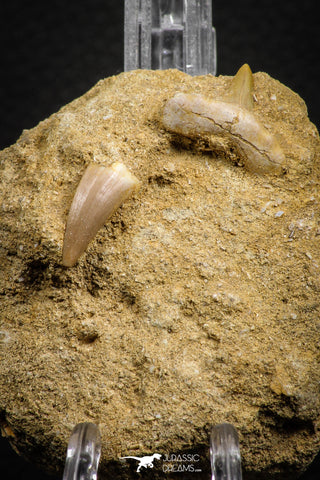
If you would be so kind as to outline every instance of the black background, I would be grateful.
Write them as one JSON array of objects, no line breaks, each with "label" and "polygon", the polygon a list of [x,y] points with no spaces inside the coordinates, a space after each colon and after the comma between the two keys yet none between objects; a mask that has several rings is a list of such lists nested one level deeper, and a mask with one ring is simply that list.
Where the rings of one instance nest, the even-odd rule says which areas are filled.
[{"label": "black background", "polygon": [[[15,143],[24,128],[31,128],[66,104],[84,93],[100,79],[123,71],[123,0],[53,0],[40,2],[11,0],[0,3],[0,149]],[[253,71],[265,71],[298,93],[306,102],[311,120],[319,128],[320,124],[319,65],[319,20],[317,0],[304,0],[299,3],[291,0],[214,0],[213,5],[213,23],[216,28],[218,44],[218,75],[233,75],[243,63],[249,63]],[[8,480],[47,480],[45,475],[20,459],[9,447],[5,440],[0,440],[0,478]],[[320,480],[320,461],[318,457],[318,462],[302,480]]]}]

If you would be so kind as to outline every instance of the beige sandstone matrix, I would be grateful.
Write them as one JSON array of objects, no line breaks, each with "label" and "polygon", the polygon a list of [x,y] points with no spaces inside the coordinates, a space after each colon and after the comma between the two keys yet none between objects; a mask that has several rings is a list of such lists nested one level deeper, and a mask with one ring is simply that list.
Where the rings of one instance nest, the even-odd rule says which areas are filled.
[{"label": "beige sandstone matrix", "polygon": [[[103,439],[99,478],[137,478],[136,463],[118,457],[189,452],[201,455],[202,479],[209,468],[208,438],[211,424],[231,422],[239,432],[245,479],[296,479],[312,460],[320,448],[319,341],[320,234],[319,215],[320,141],[315,127],[309,122],[304,102],[289,89],[264,73],[254,74],[254,113],[261,124],[276,138],[285,155],[285,174],[252,173],[229,142],[212,138],[186,138],[163,128],[163,113],[166,102],[177,93],[200,94],[209,99],[221,99],[231,83],[231,77],[192,77],[177,71],[135,71],[102,80],[84,96],[67,105],[32,130],[24,131],[16,144],[0,152],[0,231],[1,287],[0,340],[0,419],[3,432],[22,455],[57,472],[63,468],[67,443],[73,427],[79,422],[98,422]],[[66,221],[74,193],[88,164],[110,165],[121,161],[142,185],[113,215],[96,236],[73,268],[62,266],[62,250]],[[164,477],[161,459],[140,474]]]}]

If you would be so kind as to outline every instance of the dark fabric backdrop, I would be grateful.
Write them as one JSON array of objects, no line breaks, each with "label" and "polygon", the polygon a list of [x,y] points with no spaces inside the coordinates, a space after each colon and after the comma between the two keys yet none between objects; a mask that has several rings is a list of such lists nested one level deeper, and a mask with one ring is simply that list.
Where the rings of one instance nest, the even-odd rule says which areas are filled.
[{"label": "dark fabric backdrop", "polygon": [[[26,0],[8,0],[1,3],[0,12],[0,149],[15,143],[24,128],[31,128],[61,107],[84,93],[102,78],[119,73],[123,70],[123,0],[56,0],[37,2]],[[214,0],[213,5],[213,23],[217,30],[218,48],[218,74],[233,75],[243,63],[249,63],[253,71],[265,71],[297,92],[306,101],[311,119],[319,129],[320,123],[319,67],[319,16],[316,12],[317,0],[304,0],[300,2],[289,0]],[[23,461],[10,450],[5,440],[0,440],[0,478],[8,480],[47,480],[45,476]],[[303,480],[320,480],[320,461],[318,457],[318,462]]]},{"label": "dark fabric backdrop", "polygon": [[[48,2],[36,2],[25,0],[6,0],[0,8],[0,49],[1,53],[0,102],[1,108],[0,149],[15,142],[24,128],[31,128],[65,104],[83,94],[100,79],[121,72],[123,68],[123,0],[52,0]],[[317,7],[317,0],[304,0],[300,2],[289,0],[215,0],[213,4],[213,22],[217,30],[218,48],[218,74],[233,75],[243,63],[249,63],[253,71],[265,71],[300,94],[307,103],[311,120],[320,127],[319,62],[319,50],[320,46]]]}]

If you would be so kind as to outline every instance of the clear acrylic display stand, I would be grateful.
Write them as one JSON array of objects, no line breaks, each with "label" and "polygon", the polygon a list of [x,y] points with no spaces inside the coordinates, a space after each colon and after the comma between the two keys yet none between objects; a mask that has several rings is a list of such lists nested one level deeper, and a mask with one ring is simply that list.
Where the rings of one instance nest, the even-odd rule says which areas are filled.
[{"label": "clear acrylic display stand", "polygon": [[192,75],[216,74],[216,41],[215,30],[212,26],[212,0],[125,0],[124,63],[125,71],[137,69],[164,69],[175,68]]},{"label": "clear acrylic display stand", "polygon": [[[63,480],[97,480],[97,474],[101,448],[101,444],[99,428],[95,424],[89,423],[80,423],[75,426],[72,432],[68,445],[66,462],[63,476]],[[241,467],[241,461],[238,436],[235,428],[230,424],[225,423],[213,427],[210,436],[210,456],[212,476],[212,480],[242,480]]]},{"label": "clear acrylic display stand", "polygon": [[241,460],[238,436],[236,429],[231,424],[225,423],[216,426],[212,428],[210,438],[210,455],[212,476],[212,480],[242,480],[241,464]]},{"label": "clear acrylic display stand", "polygon": [[96,424],[86,422],[77,424],[73,430],[68,444],[66,461],[63,476],[63,480],[97,480],[97,473],[101,450],[100,432]]}]

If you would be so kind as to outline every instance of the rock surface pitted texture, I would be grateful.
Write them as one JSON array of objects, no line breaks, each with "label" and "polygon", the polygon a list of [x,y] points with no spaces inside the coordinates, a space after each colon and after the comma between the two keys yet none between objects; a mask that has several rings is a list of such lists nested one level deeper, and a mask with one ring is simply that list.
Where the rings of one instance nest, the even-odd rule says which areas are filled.
[{"label": "rock surface pitted texture", "polygon": [[[135,475],[135,465],[118,461],[124,455],[168,454],[189,451],[205,456],[202,469],[209,468],[208,439],[210,425],[230,421],[239,431],[243,464],[247,479],[294,479],[306,468],[320,448],[319,343],[319,244],[320,236],[319,213],[320,144],[317,130],[308,120],[306,107],[298,95],[264,73],[255,74],[255,111],[264,125],[276,135],[286,155],[287,174],[281,176],[253,175],[237,164],[235,151],[214,151],[213,145],[181,139],[163,130],[161,117],[165,101],[178,92],[199,93],[215,99],[224,94],[231,77],[191,77],[176,71],[137,71],[102,80],[94,88],[31,130],[24,131],[17,143],[0,153],[0,215],[1,297],[0,347],[1,357],[0,388],[0,418],[3,431],[21,454],[61,470],[67,442],[74,424],[85,421],[99,422],[103,444],[100,479],[112,471],[113,478]],[[88,163],[109,164],[122,161],[142,181],[142,188],[119,209],[99,233],[75,267],[63,268],[61,258],[65,222],[75,189]],[[150,474],[163,476],[160,460]]]}]

